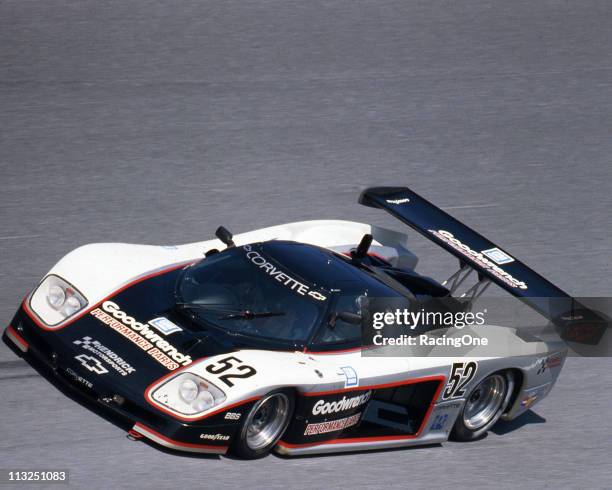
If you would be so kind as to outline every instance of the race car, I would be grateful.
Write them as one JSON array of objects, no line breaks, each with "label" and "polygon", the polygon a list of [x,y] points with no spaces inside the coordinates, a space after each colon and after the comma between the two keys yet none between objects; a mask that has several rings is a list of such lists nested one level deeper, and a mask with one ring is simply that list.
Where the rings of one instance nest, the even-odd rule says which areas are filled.
[{"label": "race car", "polygon": [[[426,356],[376,355],[387,347],[367,343],[364,336],[368,298],[393,298],[411,309],[445,300],[465,311],[489,284],[495,284],[551,319],[561,314],[541,298],[569,299],[568,295],[499,247],[406,187],[380,187],[363,190],[359,202],[367,206],[383,209],[457,258],[460,268],[443,283],[416,272],[418,257],[410,251],[407,234],[367,224],[333,220],[297,222],[234,235],[221,226],[214,239],[174,247],[113,243],[87,244],[65,255],[24,299],[2,338],[7,345],[58,386],[85,401],[92,410],[119,418],[133,437],[174,450],[258,458],[273,450],[287,456],[402,447],[481,438],[499,419],[512,420],[543,399],[557,380],[568,350],[563,342],[522,336],[515,330],[487,324],[483,327],[508,348],[507,355],[485,355],[476,348],[467,356],[437,356],[435,348]],[[460,296],[459,285],[474,271],[477,282]],[[427,331],[422,335],[439,336],[439,332]]]}]

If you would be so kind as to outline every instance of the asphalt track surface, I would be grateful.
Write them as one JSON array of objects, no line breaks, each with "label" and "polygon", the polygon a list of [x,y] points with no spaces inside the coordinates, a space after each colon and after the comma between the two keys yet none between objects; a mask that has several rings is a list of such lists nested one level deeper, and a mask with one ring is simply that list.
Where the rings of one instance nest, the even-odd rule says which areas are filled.
[{"label": "asphalt track surface", "polygon": [[[574,295],[610,295],[612,229],[610,211],[612,188],[612,3],[605,1],[369,1],[80,2],[1,0],[0,9],[0,323],[6,326],[22,297],[64,253],[84,243],[108,241],[160,244],[182,243],[210,238],[219,223],[237,232],[285,222],[322,218],[343,218],[402,228],[383,213],[356,205],[357,194],[364,186],[406,184],[490,237]],[[69,468],[72,486],[93,488],[394,487],[609,488],[612,474],[612,361],[608,359],[570,359],[551,395],[518,421],[502,425],[482,441],[403,450],[293,459],[272,456],[253,462],[174,455],[125,439],[123,431],[62,395],[1,345],[0,350],[0,468]],[[454,264],[415,236],[414,249],[423,258],[418,269],[442,278]]]}]

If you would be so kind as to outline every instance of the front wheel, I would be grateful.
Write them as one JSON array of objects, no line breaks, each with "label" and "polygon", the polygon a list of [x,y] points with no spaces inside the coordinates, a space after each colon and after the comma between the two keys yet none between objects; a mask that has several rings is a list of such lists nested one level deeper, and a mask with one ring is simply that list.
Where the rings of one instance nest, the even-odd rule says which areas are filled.
[{"label": "front wheel", "polygon": [[451,436],[452,440],[467,441],[480,438],[497,422],[506,409],[514,389],[514,376],[508,371],[492,374],[483,379],[468,395],[462,410],[456,421]]},{"label": "front wheel", "polygon": [[293,411],[294,403],[292,394],[287,391],[277,391],[266,394],[252,408],[242,424],[238,433],[232,444],[231,451],[237,456],[247,459],[253,459],[261,457],[268,453],[281,437],[288,425]]}]

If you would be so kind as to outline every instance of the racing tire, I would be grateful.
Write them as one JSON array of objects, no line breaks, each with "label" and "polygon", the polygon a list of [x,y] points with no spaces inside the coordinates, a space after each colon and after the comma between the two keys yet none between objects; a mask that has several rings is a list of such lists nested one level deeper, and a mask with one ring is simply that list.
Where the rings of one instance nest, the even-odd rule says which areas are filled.
[{"label": "racing tire", "polygon": [[469,441],[478,439],[484,436],[490,428],[492,428],[506,410],[514,391],[514,374],[510,371],[492,373],[483,379],[467,396],[464,404],[451,432],[450,439],[457,441]]},{"label": "racing tire", "polygon": [[230,447],[230,453],[243,459],[254,459],[263,457],[274,447],[285,431],[291,419],[294,408],[294,396],[289,390],[279,390],[268,393],[258,400],[244,419]]}]

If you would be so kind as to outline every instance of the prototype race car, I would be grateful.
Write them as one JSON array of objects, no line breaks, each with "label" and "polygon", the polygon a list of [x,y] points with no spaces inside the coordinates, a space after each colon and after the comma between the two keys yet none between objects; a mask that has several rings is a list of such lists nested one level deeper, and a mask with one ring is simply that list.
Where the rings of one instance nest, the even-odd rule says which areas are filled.
[{"label": "prototype race car", "polygon": [[[510,349],[506,356],[479,356],[477,348],[467,357],[391,357],[363,355],[380,347],[363,344],[364,298],[392,297],[406,302],[409,308],[433,298],[453,299],[460,307],[492,282],[550,318],[556,315],[540,298],[569,298],[568,295],[506,252],[407,188],[369,188],[360,195],[361,204],[385,210],[458,258],[460,269],[442,284],[415,271],[417,257],[407,248],[407,236],[384,228],[346,221],[307,221],[266,228],[234,236],[221,226],[216,239],[178,246],[155,246],[111,243],[87,245],[74,250],[60,260],[25,299],[4,334],[4,342],[47,377],[82,398],[94,410],[115,415],[125,422],[133,438],[145,438],[170,449],[256,458],[274,450],[287,456],[441,443],[449,438],[471,440],[483,436],[500,418],[512,420],[545,397],[557,379],[567,354],[563,342],[535,340],[492,325],[491,329]],[[460,283],[474,270],[478,279],[468,295],[454,297]]]}]

